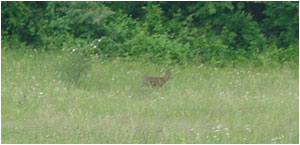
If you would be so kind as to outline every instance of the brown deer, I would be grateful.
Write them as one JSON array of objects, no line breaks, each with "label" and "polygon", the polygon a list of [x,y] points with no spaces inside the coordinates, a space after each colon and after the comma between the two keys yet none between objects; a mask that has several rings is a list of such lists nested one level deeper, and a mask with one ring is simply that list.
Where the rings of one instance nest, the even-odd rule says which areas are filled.
[{"label": "brown deer", "polygon": [[145,76],[143,80],[144,80],[145,83],[151,86],[156,87],[160,87],[164,84],[165,84],[166,81],[170,79],[170,74],[171,76],[170,70],[168,69],[163,77],[157,77]]}]

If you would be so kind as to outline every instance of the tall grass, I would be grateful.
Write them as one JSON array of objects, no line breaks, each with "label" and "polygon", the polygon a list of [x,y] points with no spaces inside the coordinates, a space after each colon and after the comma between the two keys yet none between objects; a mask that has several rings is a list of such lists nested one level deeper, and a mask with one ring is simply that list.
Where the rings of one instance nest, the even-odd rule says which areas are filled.
[{"label": "tall grass", "polygon": [[2,76],[2,106],[1,110],[2,120],[2,143],[299,143],[299,74],[298,68],[291,68],[287,66],[253,68],[249,67],[227,68],[215,68],[202,65],[178,66],[172,66],[172,78],[162,88],[151,88],[142,85],[141,78],[146,75],[161,76],[166,66],[135,62],[126,62],[118,60],[108,60],[95,57],[89,59],[49,52],[43,53],[8,51],[2,53],[2,62],[1,66]]}]

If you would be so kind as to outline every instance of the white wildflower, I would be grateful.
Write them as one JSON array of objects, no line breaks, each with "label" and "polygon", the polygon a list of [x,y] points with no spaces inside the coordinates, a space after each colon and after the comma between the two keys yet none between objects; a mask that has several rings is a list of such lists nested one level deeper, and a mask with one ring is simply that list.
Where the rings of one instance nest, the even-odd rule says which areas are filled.
[{"label": "white wildflower", "polygon": [[218,129],[219,129],[223,126],[220,124],[219,124],[215,127]]}]

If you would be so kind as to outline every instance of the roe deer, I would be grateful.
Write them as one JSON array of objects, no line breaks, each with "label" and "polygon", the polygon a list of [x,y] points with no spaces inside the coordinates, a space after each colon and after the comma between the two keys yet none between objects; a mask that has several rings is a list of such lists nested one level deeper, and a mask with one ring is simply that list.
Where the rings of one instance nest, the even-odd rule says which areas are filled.
[{"label": "roe deer", "polygon": [[166,81],[170,79],[170,74],[171,76],[170,70],[168,69],[163,77],[157,77],[145,76],[144,78],[144,82],[147,84],[155,87],[156,86],[161,87]]}]

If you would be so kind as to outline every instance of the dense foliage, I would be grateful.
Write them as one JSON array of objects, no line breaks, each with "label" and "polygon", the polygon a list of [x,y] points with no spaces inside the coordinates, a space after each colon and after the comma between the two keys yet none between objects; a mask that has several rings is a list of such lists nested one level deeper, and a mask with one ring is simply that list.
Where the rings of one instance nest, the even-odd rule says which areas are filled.
[{"label": "dense foliage", "polygon": [[129,60],[143,60],[158,63],[187,63],[194,62],[209,63],[221,66],[236,63],[245,62],[250,60],[256,64],[261,64],[266,61],[271,62],[275,60],[279,62],[293,62],[298,63],[299,46],[298,41],[299,37],[298,16],[299,2],[1,2],[1,14],[2,20],[1,27],[2,45],[4,49],[23,48],[31,47],[46,50],[60,50],[89,55],[99,55],[109,57],[120,57]]}]

